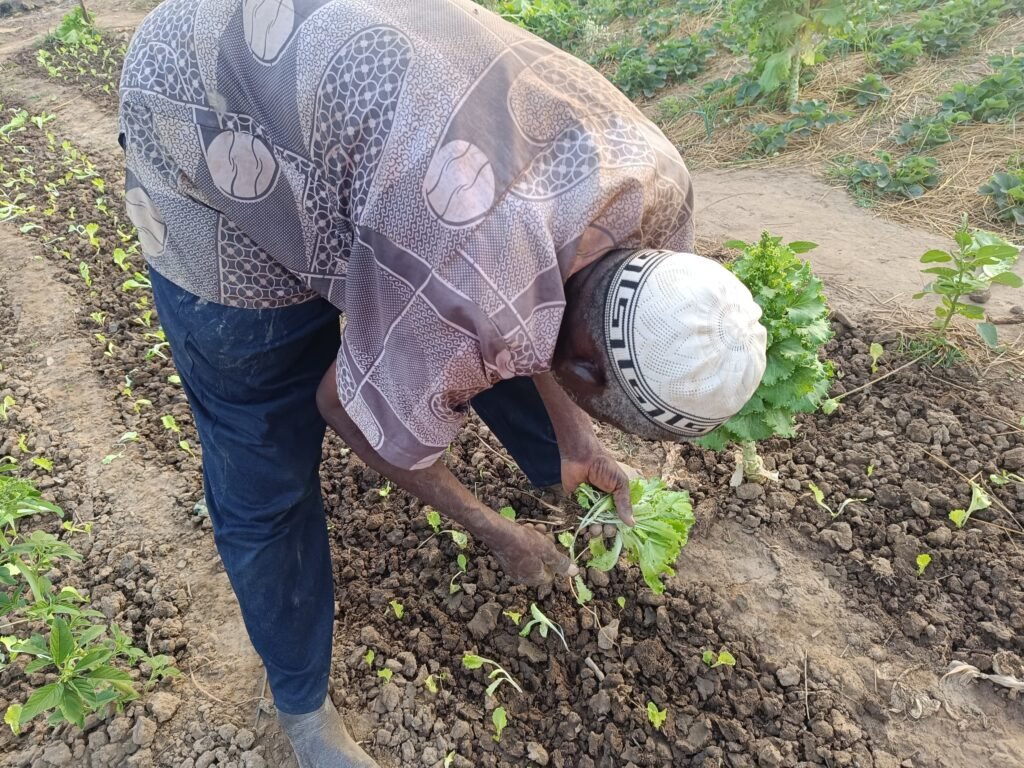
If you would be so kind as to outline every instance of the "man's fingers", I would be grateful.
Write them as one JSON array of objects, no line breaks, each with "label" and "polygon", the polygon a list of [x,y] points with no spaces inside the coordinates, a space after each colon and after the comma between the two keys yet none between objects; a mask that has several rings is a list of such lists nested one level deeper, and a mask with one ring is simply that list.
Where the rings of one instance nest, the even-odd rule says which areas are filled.
[{"label": "man's fingers", "polygon": [[635,522],[633,515],[630,490],[628,481],[625,481],[618,485],[613,493],[616,509],[621,520],[628,526],[633,526]]},{"label": "man's fingers", "polygon": [[579,568],[566,555],[559,551],[554,543],[549,541],[550,546],[546,548],[543,557],[544,562],[556,575],[573,577],[579,573]]}]

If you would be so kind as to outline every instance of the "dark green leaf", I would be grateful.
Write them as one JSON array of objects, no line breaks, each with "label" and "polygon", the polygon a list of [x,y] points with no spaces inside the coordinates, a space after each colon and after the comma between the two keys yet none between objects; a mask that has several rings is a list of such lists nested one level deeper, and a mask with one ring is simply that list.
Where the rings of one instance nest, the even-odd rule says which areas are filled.
[{"label": "dark green leaf", "polygon": [[819,246],[817,244],[809,241],[796,241],[789,243],[788,247],[796,254],[802,254],[811,251]]},{"label": "dark green leaf", "polygon": [[1003,272],[995,275],[991,278],[992,282],[1015,288],[1020,288],[1024,284],[1024,280],[1013,272]]},{"label": "dark green leaf", "polygon": [[75,642],[70,629],[66,621],[59,617],[55,617],[53,621],[50,634],[50,652],[55,664],[60,665],[64,663],[73,651],[75,647]]}]

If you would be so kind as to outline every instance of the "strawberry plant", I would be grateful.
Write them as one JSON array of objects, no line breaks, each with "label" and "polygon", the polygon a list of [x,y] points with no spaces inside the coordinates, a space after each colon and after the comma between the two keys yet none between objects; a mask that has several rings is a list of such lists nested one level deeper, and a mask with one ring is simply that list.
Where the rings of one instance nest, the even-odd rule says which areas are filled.
[{"label": "strawberry plant", "polygon": [[621,553],[625,551],[628,562],[639,565],[644,579],[650,589],[658,595],[664,591],[662,577],[674,575],[674,565],[688,538],[689,531],[695,521],[689,496],[685,491],[670,491],[659,478],[647,479],[634,479],[630,485],[635,523],[632,527],[625,525],[617,515],[612,497],[601,493],[587,485],[581,485],[577,492],[577,500],[585,511],[574,534],[569,532],[562,533],[559,540],[569,551],[575,561],[579,556],[575,550],[575,543],[584,530],[595,524],[614,526],[616,531],[611,549],[607,548],[603,539],[596,537],[590,539],[588,546],[590,557],[586,566],[606,572],[615,567]]},{"label": "strawberry plant", "polygon": [[997,172],[984,184],[978,190],[981,195],[987,198],[989,202],[995,209],[993,214],[996,219],[1002,221],[1012,221],[1015,225],[1024,227],[1024,167],[1015,171]]},{"label": "strawberry plant", "polygon": [[904,71],[914,64],[914,62],[922,56],[924,49],[922,41],[905,34],[891,38],[882,46],[869,55],[869,61],[881,72],[887,74],[897,74]]},{"label": "strawberry plant", "polygon": [[956,136],[952,133],[952,129],[956,126],[970,121],[970,114],[963,112],[949,112],[933,116],[916,116],[900,126],[895,138],[895,142],[900,145],[907,145],[916,152],[945,144],[955,140]]},{"label": "strawberry plant", "polygon": [[892,92],[880,75],[871,73],[866,75],[856,85],[845,88],[842,92],[844,96],[854,102],[857,106],[866,107],[882,101],[886,101],[891,98]]},{"label": "strawberry plant", "polygon": [[832,336],[821,281],[812,274],[809,264],[796,256],[817,247],[813,243],[797,242],[784,245],[781,239],[765,232],[757,244],[730,241],[726,246],[743,249],[743,255],[727,266],[750,291],[762,310],[761,321],[767,331],[766,368],[760,386],[740,412],[698,442],[708,449],[721,450],[730,444],[739,444],[741,448],[733,481],[736,486],[745,478],[754,480],[774,478],[764,467],[756,447],[756,442],[776,436],[791,437],[796,434],[796,414],[816,412],[825,399],[833,373],[832,365],[820,358],[820,349]]},{"label": "strawberry plant", "polygon": [[1019,249],[991,233],[978,230],[971,232],[965,215],[955,235],[956,251],[929,250],[921,258],[921,263],[928,265],[921,272],[936,277],[913,297],[919,299],[929,296],[939,297],[940,303],[935,309],[934,342],[937,347],[950,347],[947,331],[954,317],[962,317],[975,322],[978,333],[989,346],[997,346],[997,326],[985,320],[984,309],[979,305],[961,301],[968,294],[987,291],[994,283],[1019,288],[1024,282],[1011,270],[1019,255]]},{"label": "strawberry plant", "polygon": [[875,153],[876,161],[857,160],[850,166],[840,168],[841,175],[845,176],[851,187],[860,188],[870,193],[893,195],[914,199],[924,195],[926,191],[938,185],[940,178],[937,159],[917,155],[911,155],[896,162],[889,152],[879,151]]}]

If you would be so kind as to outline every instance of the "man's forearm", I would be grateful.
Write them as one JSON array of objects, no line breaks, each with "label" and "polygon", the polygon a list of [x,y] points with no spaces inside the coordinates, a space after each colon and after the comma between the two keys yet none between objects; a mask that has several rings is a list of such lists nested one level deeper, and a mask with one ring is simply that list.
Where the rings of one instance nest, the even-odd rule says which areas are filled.
[{"label": "man's forearm", "polygon": [[544,373],[532,377],[554,428],[556,438],[563,455],[580,455],[587,449],[592,449],[597,440],[590,417],[572,401],[550,373]]},{"label": "man's forearm", "polygon": [[437,509],[465,528],[477,539],[491,547],[499,542],[508,525],[506,521],[476,499],[440,460],[430,467],[419,470],[402,469],[387,462],[374,450],[341,405],[336,391],[332,367],[321,383],[317,395],[317,404],[325,420],[363,462],[386,477],[397,486]]}]

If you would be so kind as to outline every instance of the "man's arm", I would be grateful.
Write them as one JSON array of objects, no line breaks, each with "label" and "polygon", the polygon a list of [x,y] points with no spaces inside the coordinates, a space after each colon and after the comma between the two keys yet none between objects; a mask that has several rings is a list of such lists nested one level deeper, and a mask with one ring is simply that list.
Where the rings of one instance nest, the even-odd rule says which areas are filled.
[{"label": "man's arm", "polygon": [[331,365],[323,378],[317,392],[317,405],[325,420],[341,438],[366,464],[386,477],[394,484],[442,512],[463,527],[495,553],[506,573],[513,579],[528,584],[548,583],[554,576],[575,575],[577,570],[570,560],[558,551],[552,542],[537,531],[505,519],[483,504],[466,489],[440,460],[426,469],[406,470],[388,463],[373,449],[341,405],[336,388],[335,365]]},{"label": "man's arm", "polygon": [[612,494],[620,518],[629,526],[634,523],[630,495],[629,480],[624,470],[603,448],[595,435],[590,417],[572,401],[549,372],[532,377],[553,425],[561,456],[561,470],[563,486],[567,493],[572,493],[581,483],[587,483],[598,489]]}]

